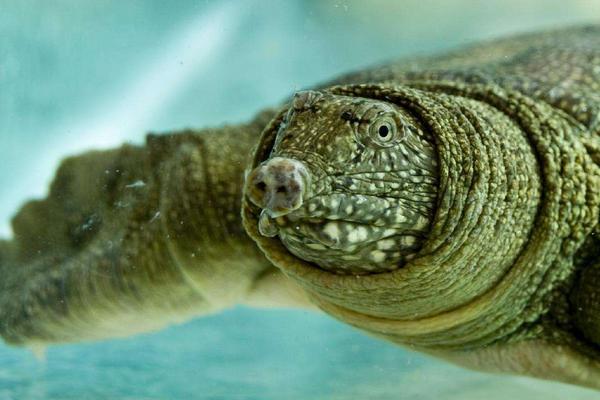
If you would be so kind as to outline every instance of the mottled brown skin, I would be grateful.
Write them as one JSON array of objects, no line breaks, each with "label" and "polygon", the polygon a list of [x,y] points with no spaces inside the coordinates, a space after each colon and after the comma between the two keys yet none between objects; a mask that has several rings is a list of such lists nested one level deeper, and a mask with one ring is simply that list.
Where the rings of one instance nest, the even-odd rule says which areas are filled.
[{"label": "mottled brown skin", "polygon": [[[221,309],[236,303],[309,306],[306,299],[331,315],[372,334],[474,369],[529,375],[600,388],[600,27],[585,27],[516,37],[466,48],[443,56],[403,61],[346,75],[317,89],[316,103],[305,94],[277,109],[264,112],[249,124],[212,130],[149,137],[146,146],[88,154],[63,161],[47,199],[26,204],[13,220],[15,239],[0,244],[0,333],[7,342],[30,345],[91,339],[135,333]],[[296,194],[342,191],[349,206],[358,207],[359,186],[336,187],[334,176],[359,171],[369,188],[379,176],[371,175],[374,158],[359,134],[372,132],[370,118],[357,117],[364,102],[395,117],[396,128],[409,125],[432,149],[418,166],[430,177],[423,185],[426,200],[416,215],[426,219],[415,247],[372,258],[379,241],[371,229],[368,239],[375,239],[357,260],[346,260],[351,230],[336,243],[312,250],[301,239],[333,231],[325,226],[341,216],[331,212],[330,199],[309,210],[308,198]],[[291,185],[285,195],[256,186],[261,176]],[[413,182],[393,167],[382,179],[410,189]],[[375,202],[390,195],[385,184],[368,193]],[[244,170],[250,179],[242,202]],[[402,153],[401,140],[387,150]],[[395,209],[409,209],[416,196]],[[240,205],[247,234],[241,229]],[[336,148],[318,145],[338,141]],[[393,223],[384,217],[379,224]]]}]

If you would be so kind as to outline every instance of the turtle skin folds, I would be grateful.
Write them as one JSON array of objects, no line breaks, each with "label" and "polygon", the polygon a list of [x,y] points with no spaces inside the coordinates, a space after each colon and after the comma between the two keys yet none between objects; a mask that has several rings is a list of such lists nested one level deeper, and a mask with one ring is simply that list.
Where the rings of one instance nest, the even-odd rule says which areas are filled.
[{"label": "turtle skin folds", "polygon": [[[343,274],[343,263],[331,268],[310,257],[304,257],[282,237],[267,237],[258,230],[261,208],[249,200],[243,205],[246,229],[270,260],[306,289],[314,303],[333,316],[377,336],[478,369],[518,373],[598,387],[599,370],[598,231],[600,200],[600,122],[600,28],[591,27],[543,35],[533,35],[478,46],[445,56],[385,66],[347,75],[319,89],[320,98],[328,98],[330,103],[342,101],[335,96],[352,97],[358,102],[376,101],[402,109],[422,124],[433,136],[439,161],[437,196],[431,227],[415,257],[395,269],[364,274],[355,267]],[[273,157],[290,154],[290,160],[301,160],[308,170],[328,170],[311,159],[327,159],[318,148],[304,149],[318,155],[309,157],[289,144],[285,148],[286,136],[313,132],[307,143],[319,137],[331,143],[329,125],[320,122],[332,106],[325,100],[311,105],[314,117],[305,119],[309,127],[294,127],[288,120],[289,111],[283,111],[263,133],[252,168],[259,168]],[[335,130],[339,136],[347,134],[349,127]],[[351,170],[356,158],[343,160]],[[314,223],[315,214],[303,217]],[[340,113],[331,113],[330,119],[340,118]]]}]

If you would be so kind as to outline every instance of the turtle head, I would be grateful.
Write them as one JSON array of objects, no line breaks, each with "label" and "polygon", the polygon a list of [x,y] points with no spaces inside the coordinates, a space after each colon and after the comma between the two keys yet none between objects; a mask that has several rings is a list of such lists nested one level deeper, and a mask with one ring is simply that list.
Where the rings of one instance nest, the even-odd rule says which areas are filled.
[{"label": "turtle head", "polygon": [[269,157],[248,173],[245,190],[248,199],[260,208],[259,231],[263,236],[278,237],[291,253],[328,271],[345,274],[363,274],[398,269],[418,251],[429,230],[434,214],[437,189],[437,158],[432,137],[410,112],[392,103],[380,100],[314,91],[304,91],[296,94],[280,122]]},{"label": "turtle head", "polygon": [[[570,179],[558,187],[563,171],[577,171],[577,157],[560,159],[573,161],[567,167],[555,161],[558,148],[568,154],[575,150],[570,142],[562,143],[566,126],[547,123],[552,111],[517,92],[500,90],[497,86],[448,82],[414,82],[403,86],[385,82],[330,87],[322,91],[302,92],[263,129],[247,178],[242,206],[244,228],[270,261],[304,289],[316,305],[337,318],[391,340],[428,349],[459,349],[486,345],[520,329],[521,323],[538,319],[553,277],[559,282],[562,271],[548,249],[577,249],[567,242],[557,218],[567,218],[570,209],[564,206],[565,192],[575,199],[588,189],[575,189]],[[597,219],[597,214],[587,211],[576,214]],[[543,180],[548,179],[550,191],[544,191]]]}]

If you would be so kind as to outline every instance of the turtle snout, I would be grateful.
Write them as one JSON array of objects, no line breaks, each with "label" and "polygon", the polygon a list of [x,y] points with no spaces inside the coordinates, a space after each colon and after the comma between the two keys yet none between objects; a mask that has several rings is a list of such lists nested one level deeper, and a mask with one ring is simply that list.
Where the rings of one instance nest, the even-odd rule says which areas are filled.
[{"label": "turtle snout", "polygon": [[302,204],[307,188],[308,172],[305,166],[302,162],[289,158],[279,157],[275,157],[264,162],[259,166],[250,172],[246,179],[246,193],[248,197],[254,204],[263,209],[272,217],[278,217],[289,213],[299,208]]}]

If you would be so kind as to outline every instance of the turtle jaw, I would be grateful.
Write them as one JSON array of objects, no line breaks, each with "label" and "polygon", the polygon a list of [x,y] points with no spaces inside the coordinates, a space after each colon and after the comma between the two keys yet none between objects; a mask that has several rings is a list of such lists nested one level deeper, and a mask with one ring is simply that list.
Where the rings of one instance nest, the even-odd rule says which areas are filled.
[{"label": "turtle jaw", "polygon": [[[292,255],[324,270],[339,274],[361,275],[393,271],[402,267],[418,252],[430,228],[432,212],[430,208],[406,195],[423,187],[422,183],[409,184],[405,182],[399,191],[389,193],[387,197],[377,195],[370,186],[353,190],[338,183],[345,180],[343,176],[327,176],[315,163],[288,156],[276,156],[263,161],[247,175],[245,187],[247,199],[260,208],[257,224],[258,233],[265,238],[277,238]],[[433,200],[421,194],[414,199]]]},{"label": "turtle jaw", "polygon": [[[257,224],[258,233],[265,238],[276,238],[292,255],[324,270],[339,274],[365,275],[392,271],[401,268],[417,254],[429,232],[433,213],[431,203],[435,196],[421,193],[426,183],[404,182],[396,192],[391,191],[387,196],[379,196],[375,192],[367,193],[371,186],[354,190],[334,183],[345,180],[338,176],[319,175],[320,168],[304,160],[299,162],[296,158],[278,156],[266,160],[248,174],[245,188],[247,199],[260,208]],[[318,179],[310,174],[307,164],[317,173]]]},{"label": "turtle jaw", "polygon": [[[263,209],[258,219],[258,231],[262,236],[272,238],[278,236],[278,239],[291,254],[320,268],[338,274],[347,274],[360,275],[392,271],[401,267],[416,254],[426,235],[429,228],[428,218],[407,209],[399,202],[386,211],[363,207],[366,201],[363,195],[347,195],[333,194],[319,196],[307,199],[301,207],[287,214],[273,218],[268,211]],[[390,206],[390,201],[381,199],[380,203],[372,200],[373,205]],[[400,223],[395,216],[403,216]],[[316,206],[317,201],[321,206]]]}]

